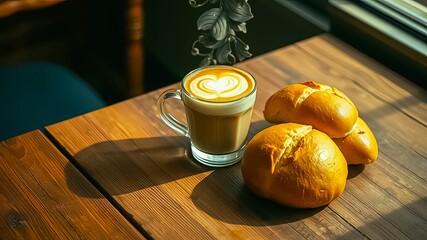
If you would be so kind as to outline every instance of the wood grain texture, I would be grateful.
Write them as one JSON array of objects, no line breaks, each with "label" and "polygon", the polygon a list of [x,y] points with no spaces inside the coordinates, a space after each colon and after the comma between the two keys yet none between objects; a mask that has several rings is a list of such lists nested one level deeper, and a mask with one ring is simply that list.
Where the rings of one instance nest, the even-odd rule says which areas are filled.
[{"label": "wood grain texture", "polygon": [[[308,210],[302,210],[287,208],[256,196],[245,187],[240,170],[240,163],[226,168],[212,169],[196,163],[190,155],[189,142],[162,123],[157,114],[156,103],[157,98],[164,88],[76,118],[47,127],[48,131],[58,142],[103,189],[154,238],[176,238],[187,239],[190,235],[200,239],[220,238],[254,239],[423,239],[427,234],[427,187],[426,183],[427,131],[425,121],[427,117],[427,104],[425,92],[394,73],[329,35],[322,35],[307,40],[243,62],[237,66],[249,71],[258,80],[258,91],[250,133],[250,137],[269,125],[263,118],[264,105],[269,96],[286,85],[303,81],[313,80],[339,88],[354,101],[362,117],[372,129],[378,140],[380,152],[378,159],[374,164],[365,166],[350,166],[348,182],[345,193],[326,207]],[[186,118],[179,101],[171,102],[168,107],[179,120]]]},{"label": "wood grain texture", "polygon": [[[57,149],[40,131],[35,131],[1,142],[0,149],[0,239],[126,239],[143,239],[142,235],[132,226],[94,186],[90,184],[87,180]],[[79,192],[88,195],[96,196],[96,198],[87,198],[77,194],[69,189],[79,189]]]}]

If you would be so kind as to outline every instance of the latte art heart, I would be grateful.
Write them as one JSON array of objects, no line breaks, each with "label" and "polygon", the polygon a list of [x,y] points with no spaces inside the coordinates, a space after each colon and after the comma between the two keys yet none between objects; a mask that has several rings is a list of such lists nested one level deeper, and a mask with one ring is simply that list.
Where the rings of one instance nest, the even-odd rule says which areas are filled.
[{"label": "latte art heart", "polygon": [[215,92],[220,95],[222,95],[220,94],[229,90],[235,89],[239,83],[238,80],[229,76],[222,77],[218,79],[215,78],[215,76],[204,76],[210,78],[201,79],[200,81],[201,85],[202,85],[200,89],[202,89],[207,92]]},{"label": "latte art heart", "polygon": [[246,78],[238,73],[230,72],[225,73],[227,74],[214,75],[212,74],[199,76],[193,79],[189,85],[189,89],[186,89],[194,95],[203,99],[210,100],[225,99],[229,99],[238,98],[247,93],[250,87]]},{"label": "latte art heart", "polygon": [[230,77],[222,77],[218,79],[206,80],[200,82],[203,84],[203,88],[209,91],[210,90],[215,91],[218,93],[220,93],[227,90],[228,89],[233,89],[238,83],[239,82],[235,79]]}]

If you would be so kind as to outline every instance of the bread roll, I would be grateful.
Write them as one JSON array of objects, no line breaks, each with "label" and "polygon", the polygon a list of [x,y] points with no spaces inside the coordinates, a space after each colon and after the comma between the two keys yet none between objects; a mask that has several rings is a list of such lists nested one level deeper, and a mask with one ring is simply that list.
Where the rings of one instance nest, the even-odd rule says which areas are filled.
[{"label": "bread roll", "polygon": [[268,198],[287,206],[297,208],[314,208],[328,204],[344,191],[348,172],[346,160],[334,142],[324,133],[314,129],[310,126],[293,123],[285,123],[272,126],[261,131],[250,140],[246,148],[242,161],[242,174],[246,185],[255,193],[262,197]]},{"label": "bread roll", "polygon": [[345,94],[338,90],[330,87],[326,85],[313,82],[305,82],[287,86],[272,95],[265,104],[264,116],[267,121],[273,123],[279,123],[292,122],[314,126],[314,128],[324,132],[332,138],[341,138],[346,136],[352,129],[358,117],[358,112],[354,104]]},{"label": "bread roll", "polygon": [[346,159],[348,164],[366,164],[373,163],[377,159],[378,153],[378,147],[377,142],[373,133],[367,124],[359,117],[354,128],[349,135],[343,138],[333,139],[343,154]]}]

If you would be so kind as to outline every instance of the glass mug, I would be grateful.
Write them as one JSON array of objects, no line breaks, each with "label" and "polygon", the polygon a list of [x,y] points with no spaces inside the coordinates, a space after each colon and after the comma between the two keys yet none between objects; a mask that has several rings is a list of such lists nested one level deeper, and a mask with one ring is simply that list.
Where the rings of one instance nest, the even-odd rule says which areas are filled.
[{"label": "glass mug", "polygon": [[[255,79],[247,72],[236,67],[228,66],[215,65],[197,68],[186,75],[181,82],[180,89],[173,89],[165,91],[159,97],[157,103],[158,110],[160,117],[166,124],[177,132],[189,138],[193,157],[203,164],[214,167],[225,167],[236,163],[242,158],[251,121],[252,113],[256,97],[256,92],[257,88]],[[166,108],[166,100],[171,98],[179,99],[184,103],[186,114],[187,124],[180,122],[169,113]]]}]

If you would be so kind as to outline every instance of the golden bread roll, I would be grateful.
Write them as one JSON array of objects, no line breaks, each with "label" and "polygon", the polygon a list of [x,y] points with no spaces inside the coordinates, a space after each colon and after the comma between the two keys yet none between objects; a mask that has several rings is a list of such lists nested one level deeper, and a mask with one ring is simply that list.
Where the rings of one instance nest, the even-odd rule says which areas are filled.
[{"label": "golden bread roll", "polygon": [[364,120],[359,117],[354,128],[349,135],[343,138],[333,139],[343,154],[346,159],[348,164],[366,164],[373,163],[377,159],[378,153],[378,147],[377,142],[373,133],[369,127]]},{"label": "golden bread roll", "polygon": [[346,136],[352,129],[358,117],[358,112],[354,104],[345,94],[338,90],[330,87],[326,85],[313,82],[305,82],[287,86],[273,94],[266,103],[264,111],[264,116],[267,121],[271,123],[279,123],[292,122],[309,125],[327,134],[332,138],[341,138]]},{"label": "golden bread roll", "polygon": [[253,192],[262,197],[268,198],[287,206],[297,208],[314,208],[326,205],[339,196],[344,190],[348,173],[346,160],[332,139],[324,133],[314,129],[310,126],[293,123],[284,123],[269,127],[261,131],[250,140],[246,148],[242,161],[242,173],[245,183]]}]

